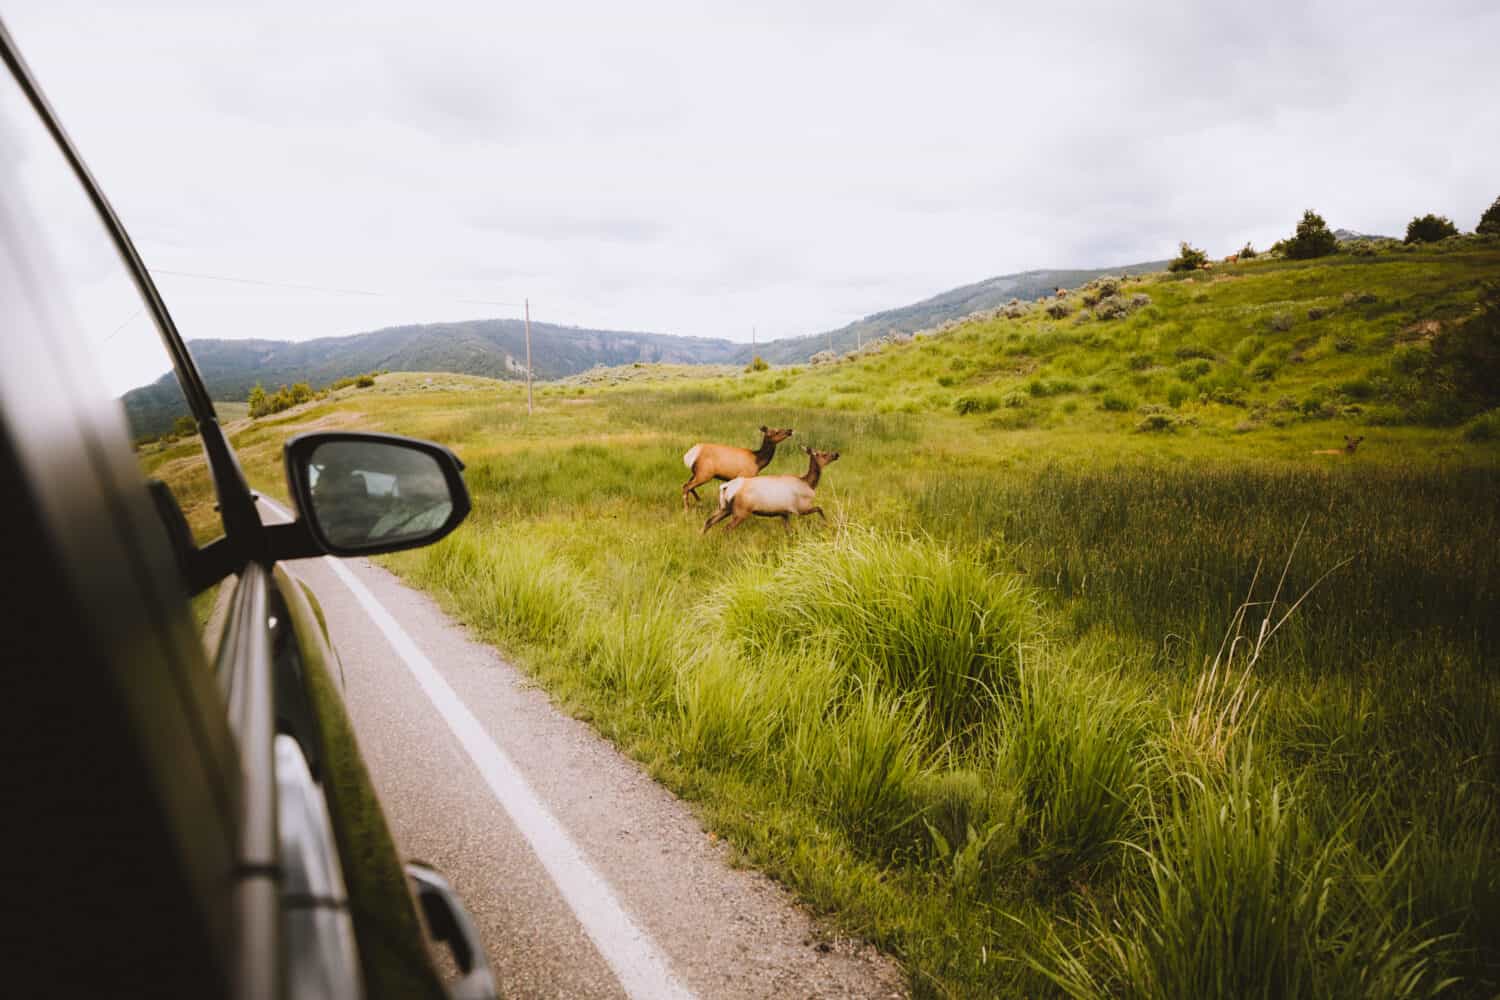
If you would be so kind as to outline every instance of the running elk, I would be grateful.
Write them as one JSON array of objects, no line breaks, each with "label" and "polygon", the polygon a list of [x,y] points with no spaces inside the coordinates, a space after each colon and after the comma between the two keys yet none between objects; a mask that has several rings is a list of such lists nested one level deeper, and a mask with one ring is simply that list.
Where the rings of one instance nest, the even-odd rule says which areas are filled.
[{"label": "running elk", "polygon": [[697,443],[683,455],[683,462],[692,475],[682,488],[684,510],[690,509],[689,495],[695,503],[701,499],[695,490],[712,479],[725,480],[755,476],[772,461],[778,444],[793,435],[793,430],[761,426],[762,441],[757,451],[725,445],[708,443]]},{"label": "running elk", "polygon": [[790,530],[790,514],[803,516],[815,513],[827,520],[822,508],[814,504],[814,493],[824,467],[839,458],[839,453],[813,450],[803,446],[810,462],[807,473],[802,477],[783,475],[732,479],[719,488],[719,509],[704,523],[704,534],[716,523],[732,516],[726,530],[732,529],[752,515],[781,517],[786,528]]},{"label": "running elk", "polygon": [[1313,451],[1312,454],[1329,455],[1353,455],[1359,445],[1365,438],[1362,436],[1356,438],[1345,436],[1345,444],[1343,448],[1331,449],[1322,449]]}]

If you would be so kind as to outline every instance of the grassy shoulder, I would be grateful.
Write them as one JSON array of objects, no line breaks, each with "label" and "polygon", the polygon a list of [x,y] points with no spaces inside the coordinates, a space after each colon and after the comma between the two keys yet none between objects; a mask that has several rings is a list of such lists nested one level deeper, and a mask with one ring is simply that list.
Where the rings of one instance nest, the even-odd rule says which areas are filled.
[{"label": "grassy shoulder", "polygon": [[[280,491],[279,442],[302,429],[356,426],[443,440],[463,457],[476,504],[469,525],[441,544],[388,561],[699,808],[706,824],[836,922],[899,956],[918,996],[1065,995],[1081,996],[1494,994],[1500,979],[1492,928],[1500,924],[1500,694],[1494,669],[1500,646],[1500,450],[1451,422],[1421,421],[1424,388],[1388,375],[1413,323],[1460,323],[1499,264],[1483,252],[1270,266],[1225,280],[1142,282],[1153,302],[1124,319],[1065,326],[1043,315],[990,319],[829,367],[655,379],[635,368],[583,385],[543,385],[529,419],[521,387],[445,376],[382,376],[374,388],[236,427],[235,443],[256,487]],[[796,427],[795,441],[842,452],[817,489],[833,523],[749,523],[734,533],[698,534],[707,509],[681,510],[682,453],[697,440],[750,444],[759,424]],[[1234,352],[1244,337],[1313,337],[1267,379],[1246,377],[1242,403],[1169,397],[1184,361],[1251,370]],[[1363,402],[1326,395],[1335,415],[1275,401],[1378,369],[1389,383]],[[1304,293],[1334,301],[1336,314],[1263,332],[1262,316],[1305,307]],[[959,413],[960,394],[1020,392],[1025,405]],[[1139,430],[1142,404],[1193,417],[1165,431]],[[1347,430],[1367,436],[1355,456],[1317,454]],[[802,472],[801,453],[782,453],[768,472]],[[1109,392],[1137,392],[1132,412],[1102,405]],[[1404,424],[1371,422],[1376,406],[1399,408]],[[1356,350],[1312,350],[1327,337],[1353,339]],[[1068,380],[1074,389],[1032,393],[1030,383]],[[1375,303],[1342,300],[1358,288],[1374,289]],[[1176,358],[1185,343],[1213,356]],[[1108,342],[1069,340],[1098,328]]]}]

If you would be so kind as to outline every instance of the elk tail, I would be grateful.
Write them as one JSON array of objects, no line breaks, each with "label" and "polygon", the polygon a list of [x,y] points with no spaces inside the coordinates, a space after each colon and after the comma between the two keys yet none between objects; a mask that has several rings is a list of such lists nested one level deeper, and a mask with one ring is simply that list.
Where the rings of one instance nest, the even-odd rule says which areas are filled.
[{"label": "elk tail", "polygon": [[723,484],[719,488],[719,509],[723,510],[730,505],[744,483],[744,479],[740,476]]}]

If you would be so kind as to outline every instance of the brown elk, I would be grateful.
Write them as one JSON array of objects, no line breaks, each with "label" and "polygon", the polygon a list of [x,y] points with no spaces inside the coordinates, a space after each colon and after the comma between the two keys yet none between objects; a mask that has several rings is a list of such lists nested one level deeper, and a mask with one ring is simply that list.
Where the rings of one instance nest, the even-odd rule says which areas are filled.
[{"label": "brown elk", "polygon": [[1223,259],[1226,264],[1234,264],[1238,262],[1238,254],[1230,254]]},{"label": "brown elk", "polygon": [[770,428],[761,425],[762,441],[757,451],[731,446],[708,443],[697,443],[683,455],[683,462],[692,475],[682,488],[684,510],[690,509],[689,495],[696,503],[701,499],[696,492],[698,487],[714,479],[723,480],[755,476],[772,461],[778,444],[794,434],[791,428]]},{"label": "brown elk", "polygon": [[1313,451],[1312,454],[1327,455],[1353,455],[1360,443],[1364,440],[1363,436],[1353,438],[1345,435],[1345,444],[1342,448],[1330,449],[1322,449]]},{"label": "brown elk", "polygon": [[726,530],[732,529],[752,515],[781,517],[786,528],[790,530],[790,517],[793,513],[803,516],[815,513],[827,520],[821,507],[814,504],[814,492],[819,482],[823,468],[839,458],[838,452],[812,450],[804,446],[803,450],[809,457],[809,468],[804,476],[777,475],[734,479],[719,487],[719,506],[717,511],[706,520],[703,529],[704,534],[715,524],[732,516]]},{"label": "brown elk", "polygon": [[1055,297],[1059,299],[1065,299],[1068,294],[1068,290],[1061,287],[1055,287]]}]

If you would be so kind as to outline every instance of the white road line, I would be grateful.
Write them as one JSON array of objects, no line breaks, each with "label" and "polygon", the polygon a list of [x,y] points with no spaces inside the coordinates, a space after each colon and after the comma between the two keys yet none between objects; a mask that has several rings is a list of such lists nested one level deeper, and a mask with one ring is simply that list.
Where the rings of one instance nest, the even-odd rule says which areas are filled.
[{"label": "white road line", "polygon": [[[695,995],[672,974],[668,960],[647,934],[633,921],[602,876],[593,867],[508,756],[496,743],[410,636],[359,579],[336,558],[324,556],[325,561],[342,580],[406,666],[480,772],[494,795],[524,836],[626,993],[636,1000],[690,1000]],[[281,506],[261,496],[261,501],[289,521],[293,517]]]}]

